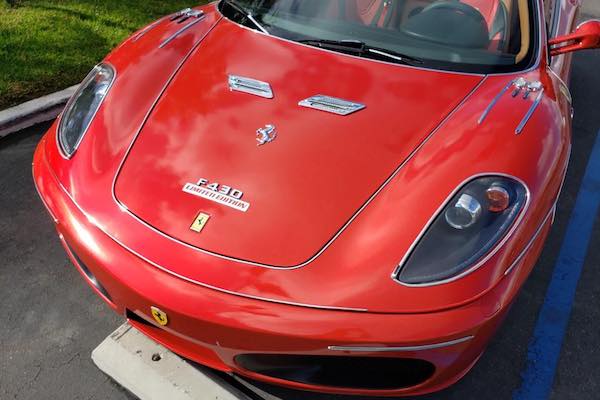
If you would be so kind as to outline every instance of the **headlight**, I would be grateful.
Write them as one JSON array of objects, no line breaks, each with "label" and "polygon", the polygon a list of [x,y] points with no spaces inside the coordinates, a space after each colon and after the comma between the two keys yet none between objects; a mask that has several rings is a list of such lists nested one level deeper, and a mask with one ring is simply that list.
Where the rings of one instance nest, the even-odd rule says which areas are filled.
[{"label": "headlight", "polygon": [[428,285],[442,283],[457,277],[474,267],[499,244],[520,214],[528,200],[528,192],[524,185],[514,179],[502,176],[489,176],[475,179],[464,186],[450,200],[432,222],[395,274],[396,279],[402,283],[410,285]]},{"label": "headlight", "polygon": [[80,86],[67,105],[63,113],[58,130],[58,142],[63,153],[68,157],[73,155],[92,121],[101,104],[108,92],[115,78],[115,71],[113,67],[107,64],[100,64],[93,69],[82,82]]}]

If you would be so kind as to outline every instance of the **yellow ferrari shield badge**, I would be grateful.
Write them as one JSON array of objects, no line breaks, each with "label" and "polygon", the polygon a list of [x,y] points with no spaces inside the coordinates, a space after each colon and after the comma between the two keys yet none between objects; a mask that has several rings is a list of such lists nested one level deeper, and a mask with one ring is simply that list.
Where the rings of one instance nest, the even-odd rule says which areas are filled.
[{"label": "yellow ferrari shield badge", "polygon": [[168,318],[167,314],[158,308],[154,306],[151,306],[151,313],[154,319],[158,324],[162,326],[166,326],[168,323]]},{"label": "yellow ferrari shield badge", "polygon": [[210,218],[209,214],[203,213],[202,212],[198,214],[190,228],[193,231],[199,233],[202,231]]}]

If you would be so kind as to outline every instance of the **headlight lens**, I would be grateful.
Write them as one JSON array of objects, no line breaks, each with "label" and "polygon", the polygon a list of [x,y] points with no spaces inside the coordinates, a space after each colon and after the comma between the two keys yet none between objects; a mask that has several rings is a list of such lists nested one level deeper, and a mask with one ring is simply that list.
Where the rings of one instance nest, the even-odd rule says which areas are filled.
[{"label": "headlight lens", "polygon": [[69,157],[73,155],[110,88],[115,78],[115,72],[113,67],[107,64],[100,64],[93,69],[84,80],[77,91],[67,105],[63,113],[58,130],[58,138],[61,149],[65,155]]},{"label": "headlight lens", "polygon": [[502,176],[489,176],[475,179],[458,191],[435,219],[396,273],[396,277],[400,282],[411,285],[423,285],[441,283],[460,275],[472,267],[493,249],[504,237],[526,204],[528,193],[524,185],[514,179]]}]

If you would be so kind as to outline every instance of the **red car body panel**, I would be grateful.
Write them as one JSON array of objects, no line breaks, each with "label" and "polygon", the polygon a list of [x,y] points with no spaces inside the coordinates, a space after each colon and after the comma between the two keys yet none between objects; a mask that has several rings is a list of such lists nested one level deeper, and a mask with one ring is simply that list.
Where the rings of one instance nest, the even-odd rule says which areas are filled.
[{"label": "red car body panel", "polygon": [[[160,231],[193,246],[234,258],[277,267],[293,267],[305,263],[327,243],[428,135],[481,81],[483,77],[414,69],[398,74],[396,65],[378,63],[366,69],[364,59],[341,57],[337,54],[276,40],[223,20],[197,48],[171,83],[144,125],[127,158],[116,182],[116,198],[133,213]],[[184,193],[181,189],[188,182],[196,182],[201,177],[242,190],[250,208],[244,212]],[[323,92],[338,98],[359,98],[368,108],[345,118],[297,106],[298,101]],[[275,98],[266,102],[244,93],[230,91],[226,77],[231,74],[252,77],[271,84]],[[268,123],[276,123],[279,136],[273,145],[257,147],[254,131]],[[200,210],[213,215],[210,228],[199,235],[188,228]],[[419,92],[423,94],[438,92],[436,96],[422,95],[416,107],[414,95]],[[264,60],[278,60],[255,71]],[[194,277],[193,271],[178,271]]]},{"label": "red car body panel", "polygon": [[[87,280],[87,274],[79,267],[82,261],[91,268],[110,294],[110,301],[95,286],[91,287],[117,312],[124,315],[127,310],[148,321],[142,324],[137,318],[129,320],[137,328],[179,354],[216,369],[291,387],[341,393],[395,396],[421,394],[442,389],[462,377],[480,355],[535,263],[551,225],[551,219],[547,218],[537,238],[511,274],[488,294],[469,304],[439,313],[391,314],[316,309],[250,299],[205,288],[189,282],[175,279],[123,245],[117,239],[104,234],[77,205],[63,188],[49,167],[44,152],[37,150],[34,160],[35,184],[44,198],[55,200],[46,204],[51,214],[60,222],[57,226],[63,245],[74,263]],[[415,346],[454,340],[472,334],[475,340],[448,347],[423,351],[383,354],[388,357],[413,357],[432,361],[437,367],[435,375],[422,385],[407,389],[379,391],[364,391],[339,388],[316,388],[257,375],[238,367],[233,359],[237,355],[257,352],[296,353],[335,355],[340,354],[327,348],[331,345],[392,345]],[[166,327],[151,326],[150,305],[157,305],[168,313],[171,323]],[[40,149],[47,144],[47,138],[40,143]],[[375,352],[366,355],[381,356]]]},{"label": "red car body panel", "polygon": [[[158,46],[178,29],[165,19],[140,36],[133,36],[106,58],[118,75],[74,157],[65,159],[56,143],[56,122],[38,146],[34,161],[34,181],[76,266],[82,260],[108,291],[110,299],[99,293],[119,314],[128,310],[151,323],[150,305],[157,305],[169,314],[171,323],[164,329],[131,320],[142,331],[182,355],[218,369],[292,387],[333,392],[384,395],[419,394],[438,390],[458,380],[475,363],[534,265],[550,226],[569,158],[571,135],[571,103],[566,86],[571,55],[557,57],[549,70],[543,45],[538,66],[524,73],[483,76],[421,69],[347,56],[266,36],[232,23],[209,4],[204,19],[163,48]],[[451,282],[427,287],[405,287],[389,277],[454,190],[477,175],[499,174],[517,177],[528,187],[529,201],[513,230],[472,273]],[[376,391],[312,386],[256,375],[238,366],[233,357],[244,353],[337,354],[327,346],[410,346],[445,342],[472,336],[470,341],[445,348],[385,355],[424,359],[436,365],[435,374],[421,385],[405,389]],[[546,94],[521,134],[514,133],[532,103],[503,96],[482,124],[480,118],[492,99],[513,79],[520,77],[543,82]],[[181,192],[184,184],[204,178],[243,190],[250,207],[246,214]],[[344,118],[296,106],[299,100],[321,93],[364,103],[367,108]],[[269,100],[227,90],[227,74],[236,74],[270,82],[276,98]],[[269,123],[277,124],[279,135],[274,143],[257,148],[253,131]],[[211,214],[210,228],[198,235],[188,229],[200,210]],[[564,2],[558,27],[569,32],[578,6]],[[540,40],[545,43],[545,32],[540,24]]]}]

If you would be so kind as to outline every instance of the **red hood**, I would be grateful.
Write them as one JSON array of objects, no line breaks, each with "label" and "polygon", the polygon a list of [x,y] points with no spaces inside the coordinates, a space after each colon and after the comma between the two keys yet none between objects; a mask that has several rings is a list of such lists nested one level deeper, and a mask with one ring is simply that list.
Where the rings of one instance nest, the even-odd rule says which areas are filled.
[{"label": "red hood", "polygon": [[[279,267],[297,266],[309,260],[331,241],[352,217],[403,162],[480,81],[481,77],[437,72],[403,67],[336,54],[258,34],[223,20],[208,36],[176,76],[149,117],[131,149],[119,173],[114,190],[118,200],[141,219],[163,233],[196,247],[228,257]],[[197,182],[202,178],[241,190],[250,207],[244,212],[183,192],[184,185]],[[365,109],[345,117],[297,106],[299,101],[319,93],[366,104]],[[230,73],[271,83],[274,94],[273,100],[229,90],[227,78]],[[254,132],[267,124],[274,124],[278,134],[274,142],[258,147]],[[212,216],[201,234],[189,229],[199,211]]]}]

